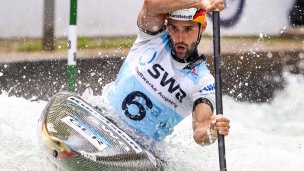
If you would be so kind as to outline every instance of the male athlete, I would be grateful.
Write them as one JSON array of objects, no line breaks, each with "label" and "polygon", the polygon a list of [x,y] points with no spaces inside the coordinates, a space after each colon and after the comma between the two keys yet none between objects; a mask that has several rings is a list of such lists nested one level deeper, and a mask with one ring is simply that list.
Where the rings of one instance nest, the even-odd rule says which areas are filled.
[{"label": "male athlete", "polygon": [[141,135],[157,141],[163,140],[166,136],[171,134],[175,126],[186,117],[191,114],[193,118],[193,137],[197,144],[204,145],[212,144],[217,138],[217,131],[224,136],[228,135],[230,126],[227,118],[222,115],[213,115],[215,104],[214,78],[210,73],[205,64],[205,56],[198,54],[197,47],[201,39],[201,35],[205,30],[207,25],[206,18],[206,11],[212,11],[216,9],[223,10],[224,6],[223,0],[145,0],[142,8],[138,16],[138,25],[139,31],[138,36],[125,61],[118,74],[117,79],[106,88],[107,98],[115,110],[124,121]]}]

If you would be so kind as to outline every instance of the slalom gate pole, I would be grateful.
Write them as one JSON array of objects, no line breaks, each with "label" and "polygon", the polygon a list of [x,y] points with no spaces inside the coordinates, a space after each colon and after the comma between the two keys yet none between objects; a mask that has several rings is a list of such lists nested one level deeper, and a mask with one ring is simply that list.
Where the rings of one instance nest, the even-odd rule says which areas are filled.
[{"label": "slalom gate pole", "polygon": [[75,92],[76,78],[76,60],[77,42],[77,0],[70,0],[70,22],[69,26],[68,45],[69,46],[68,53],[68,71],[67,69],[68,75],[68,91],[73,92]]},{"label": "slalom gate pole", "polygon": [[[215,86],[216,106],[216,114],[223,114],[222,99],[222,87],[221,82],[222,84],[221,75],[221,62],[220,43],[220,15],[218,9],[217,11],[213,11],[213,34],[214,54],[214,61],[215,81]],[[225,171],[227,170],[226,165],[225,146],[224,136],[218,133],[218,141],[219,157],[220,171]]]}]

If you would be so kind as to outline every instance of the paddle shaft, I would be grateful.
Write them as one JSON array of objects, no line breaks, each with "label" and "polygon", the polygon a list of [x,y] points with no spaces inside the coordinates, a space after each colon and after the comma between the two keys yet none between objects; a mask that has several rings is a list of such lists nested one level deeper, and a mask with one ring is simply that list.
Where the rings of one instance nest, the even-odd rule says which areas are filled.
[{"label": "paddle shaft", "polygon": [[[216,106],[216,114],[223,114],[222,102],[222,98],[221,71],[221,63],[220,44],[220,16],[219,11],[214,11],[212,17],[213,15],[213,33],[214,53],[214,61],[215,81],[215,86]],[[219,157],[220,171],[225,171],[227,170],[226,165],[225,146],[224,136],[218,133],[218,141]]]}]

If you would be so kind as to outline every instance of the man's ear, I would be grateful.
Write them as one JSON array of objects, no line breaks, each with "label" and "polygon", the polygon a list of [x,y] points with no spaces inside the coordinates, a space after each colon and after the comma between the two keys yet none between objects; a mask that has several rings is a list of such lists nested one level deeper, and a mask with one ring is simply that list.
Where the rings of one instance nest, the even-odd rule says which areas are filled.
[{"label": "man's ear", "polygon": [[200,31],[200,33],[204,33],[206,29],[207,25],[207,22],[205,20],[204,24],[201,24]]}]

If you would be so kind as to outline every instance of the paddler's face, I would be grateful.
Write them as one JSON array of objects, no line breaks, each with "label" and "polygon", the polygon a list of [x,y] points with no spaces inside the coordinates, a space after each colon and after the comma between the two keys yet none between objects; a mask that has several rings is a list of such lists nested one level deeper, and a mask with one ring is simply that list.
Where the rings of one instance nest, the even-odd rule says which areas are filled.
[{"label": "paddler's face", "polygon": [[196,46],[197,41],[199,34],[200,30],[200,34],[204,32],[206,28],[206,23],[201,25],[201,27],[198,26],[200,25],[196,22],[190,21],[182,21],[169,19],[167,25],[168,23],[168,29],[170,34],[171,40],[172,49],[175,54],[177,57],[182,59],[186,57],[192,53]]}]

